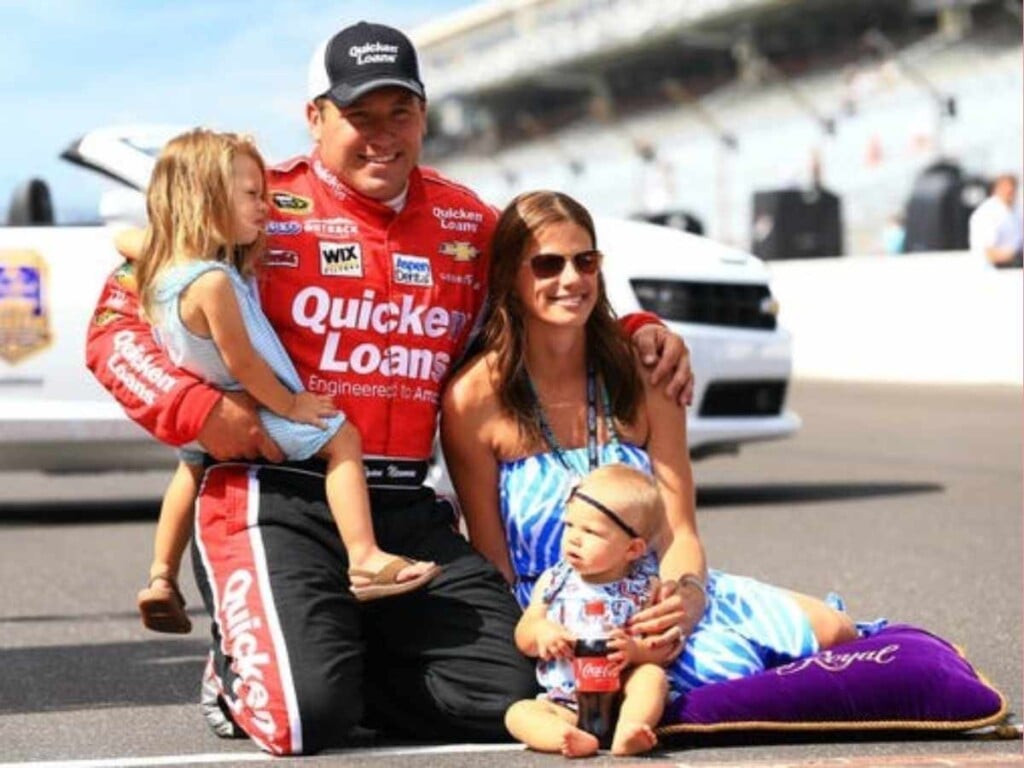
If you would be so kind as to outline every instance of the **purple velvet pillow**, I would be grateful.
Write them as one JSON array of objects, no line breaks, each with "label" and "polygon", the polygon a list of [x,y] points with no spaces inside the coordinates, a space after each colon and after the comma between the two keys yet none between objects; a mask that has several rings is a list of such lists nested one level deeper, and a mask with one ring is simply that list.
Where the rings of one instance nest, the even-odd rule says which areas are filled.
[{"label": "purple velvet pillow", "polygon": [[802,660],[768,670],[750,677],[702,687],[678,699],[666,712],[660,734],[753,730],[789,730],[898,729],[963,730],[995,724],[1007,715],[1006,699],[986,682],[952,644],[921,629],[906,625],[890,625],[871,637],[862,638]]}]

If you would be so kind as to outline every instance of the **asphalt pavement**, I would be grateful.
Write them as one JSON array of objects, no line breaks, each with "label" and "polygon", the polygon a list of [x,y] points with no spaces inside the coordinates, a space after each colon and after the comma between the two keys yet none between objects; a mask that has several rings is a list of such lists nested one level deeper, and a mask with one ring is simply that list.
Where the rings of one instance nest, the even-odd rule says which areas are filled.
[{"label": "asphalt pavement", "polygon": [[[1006,695],[1019,723],[1022,709],[1022,539],[1021,390],[1010,387],[958,387],[806,382],[796,382],[790,400],[805,424],[796,438],[746,447],[739,455],[697,462],[699,524],[712,566],[818,594],[839,590],[857,618],[884,617],[922,626],[960,645],[974,664]],[[78,765],[246,765],[267,760],[246,741],[220,741],[205,730],[195,705],[208,625],[190,576],[183,583],[197,628],[187,637],[147,634],[135,614],[134,597],[146,574],[158,498],[168,473],[57,476],[0,473],[0,766],[76,760]],[[711,746],[673,744],[646,759],[597,758],[586,765],[647,766],[855,766],[1022,765],[1021,742],[946,737],[769,739]],[[420,745],[368,738],[351,749],[284,763],[308,766],[333,765],[490,768],[494,763],[515,768],[561,764],[563,758],[529,753],[513,745]]]}]

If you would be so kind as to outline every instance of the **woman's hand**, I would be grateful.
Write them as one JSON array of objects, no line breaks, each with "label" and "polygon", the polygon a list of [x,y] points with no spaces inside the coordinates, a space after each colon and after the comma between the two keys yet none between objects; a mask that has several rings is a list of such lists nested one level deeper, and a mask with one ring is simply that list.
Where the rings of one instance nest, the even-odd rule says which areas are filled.
[{"label": "woman's hand", "polygon": [[669,581],[661,584],[656,592],[653,603],[633,616],[626,625],[630,635],[643,638],[642,642],[648,650],[661,656],[660,664],[674,659],[681,651],[686,639],[701,619],[706,604],[702,590],[691,586],[683,587],[676,581]]},{"label": "woman's hand", "polygon": [[664,667],[674,662],[683,650],[685,643],[685,637],[678,637],[675,641],[665,644],[661,638],[652,637],[634,638],[637,648],[638,664],[649,663]]}]

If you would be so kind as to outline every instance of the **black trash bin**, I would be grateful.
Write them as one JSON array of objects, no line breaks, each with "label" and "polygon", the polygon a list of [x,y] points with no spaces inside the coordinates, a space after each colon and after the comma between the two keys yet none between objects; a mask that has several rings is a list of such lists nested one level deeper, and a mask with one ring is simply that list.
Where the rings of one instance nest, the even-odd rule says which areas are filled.
[{"label": "black trash bin", "polygon": [[789,188],[754,192],[753,202],[752,250],[755,255],[765,260],[838,256],[843,253],[843,235],[840,198],[822,186],[805,189]]},{"label": "black trash bin", "polygon": [[968,248],[968,223],[971,212],[984,198],[987,185],[984,179],[966,176],[958,164],[950,161],[940,161],[925,168],[915,180],[905,211],[905,252],[963,250]]}]

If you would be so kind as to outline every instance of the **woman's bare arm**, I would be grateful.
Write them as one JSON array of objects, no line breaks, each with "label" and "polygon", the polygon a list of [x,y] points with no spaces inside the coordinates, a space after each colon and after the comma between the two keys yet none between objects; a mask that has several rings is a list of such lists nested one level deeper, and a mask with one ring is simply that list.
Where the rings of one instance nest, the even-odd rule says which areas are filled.
[{"label": "woman's bare arm", "polygon": [[703,581],[706,577],[706,563],[704,549],[697,531],[695,489],[687,439],[686,415],[684,410],[659,387],[645,384],[645,402],[649,427],[647,449],[666,510],[665,530],[656,545],[658,550],[661,576],[666,581],[674,581],[685,574],[691,574]]},{"label": "woman's bare arm", "polygon": [[662,585],[655,604],[637,614],[629,624],[633,631],[653,636],[658,647],[681,647],[680,643],[694,628],[703,614],[706,599],[702,586],[706,579],[707,569],[704,549],[697,530],[694,483],[687,442],[685,410],[661,388],[644,379],[646,416],[649,427],[647,447],[655,477],[665,504],[666,514],[662,530],[654,542],[659,558]]},{"label": "woman's bare arm", "polygon": [[495,565],[509,583],[515,581],[500,515],[498,492],[498,462],[489,433],[489,409],[485,401],[486,389],[479,380],[486,372],[483,362],[479,360],[467,368],[448,385],[442,399],[440,434],[446,465],[467,524],[470,541],[478,551]]}]

